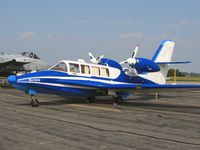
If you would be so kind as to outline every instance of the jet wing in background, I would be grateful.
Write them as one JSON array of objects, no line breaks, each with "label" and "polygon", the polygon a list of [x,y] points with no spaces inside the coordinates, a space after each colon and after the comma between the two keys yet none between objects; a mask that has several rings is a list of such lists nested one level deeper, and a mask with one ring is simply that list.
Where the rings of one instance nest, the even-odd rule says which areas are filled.
[{"label": "jet wing in background", "polygon": [[17,68],[19,68],[26,64],[31,63],[32,61],[32,60],[23,56],[14,55],[12,56],[6,57],[5,56],[4,61],[0,61],[0,66],[1,68],[5,68],[13,70]]},{"label": "jet wing in background", "polygon": [[19,67],[24,65],[30,63],[30,60],[29,62],[25,61],[27,62],[20,61],[16,61],[15,59],[1,63],[0,61],[0,67],[13,66],[18,66]]}]

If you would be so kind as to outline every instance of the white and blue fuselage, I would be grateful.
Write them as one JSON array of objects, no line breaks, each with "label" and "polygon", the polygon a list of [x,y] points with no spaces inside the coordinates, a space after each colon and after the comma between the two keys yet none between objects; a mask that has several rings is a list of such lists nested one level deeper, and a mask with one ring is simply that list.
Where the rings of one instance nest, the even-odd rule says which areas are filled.
[{"label": "white and blue fuselage", "polygon": [[[151,81],[141,78],[137,76],[132,77],[125,74],[125,73],[121,67],[118,63],[112,60],[106,60],[108,64],[104,65],[73,61],[63,60],[49,69],[45,71],[36,72],[22,75],[20,76],[11,76],[7,79],[11,82],[15,88],[19,89],[31,95],[34,95],[38,93],[46,93],[68,95],[76,95],[91,96],[108,95],[108,89],[105,88],[109,86],[110,88],[115,89],[120,88],[120,86],[131,85],[135,84],[148,83],[152,83]],[[111,66],[107,65],[110,64]]]}]

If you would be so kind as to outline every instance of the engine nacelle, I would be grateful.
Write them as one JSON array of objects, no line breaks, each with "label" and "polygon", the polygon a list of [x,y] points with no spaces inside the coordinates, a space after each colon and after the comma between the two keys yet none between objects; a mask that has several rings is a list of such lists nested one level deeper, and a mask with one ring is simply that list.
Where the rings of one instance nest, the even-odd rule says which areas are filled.
[{"label": "engine nacelle", "polygon": [[133,68],[136,69],[138,74],[148,72],[156,72],[160,71],[160,69],[159,65],[157,65],[154,61],[143,58],[134,58],[136,59],[136,63],[133,65],[129,65]]}]

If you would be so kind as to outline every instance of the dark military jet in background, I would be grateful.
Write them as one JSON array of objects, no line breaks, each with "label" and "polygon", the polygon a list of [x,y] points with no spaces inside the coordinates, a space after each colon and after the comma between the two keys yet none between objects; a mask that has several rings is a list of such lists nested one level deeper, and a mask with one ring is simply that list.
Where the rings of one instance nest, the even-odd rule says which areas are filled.
[{"label": "dark military jet in background", "polygon": [[25,73],[35,71],[43,70],[49,68],[49,67],[48,63],[40,59],[35,53],[31,52],[21,52],[23,53],[16,54],[12,54],[0,53],[0,76],[6,76],[12,74]]}]

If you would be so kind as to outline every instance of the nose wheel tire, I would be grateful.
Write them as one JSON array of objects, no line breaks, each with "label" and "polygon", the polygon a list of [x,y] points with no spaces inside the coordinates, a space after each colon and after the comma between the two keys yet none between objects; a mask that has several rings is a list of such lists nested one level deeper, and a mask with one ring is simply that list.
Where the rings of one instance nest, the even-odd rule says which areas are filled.
[{"label": "nose wheel tire", "polygon": [[34,107],[38,107],[39,105],[39,101],[32,96],[31,99],[31,106]]}]

